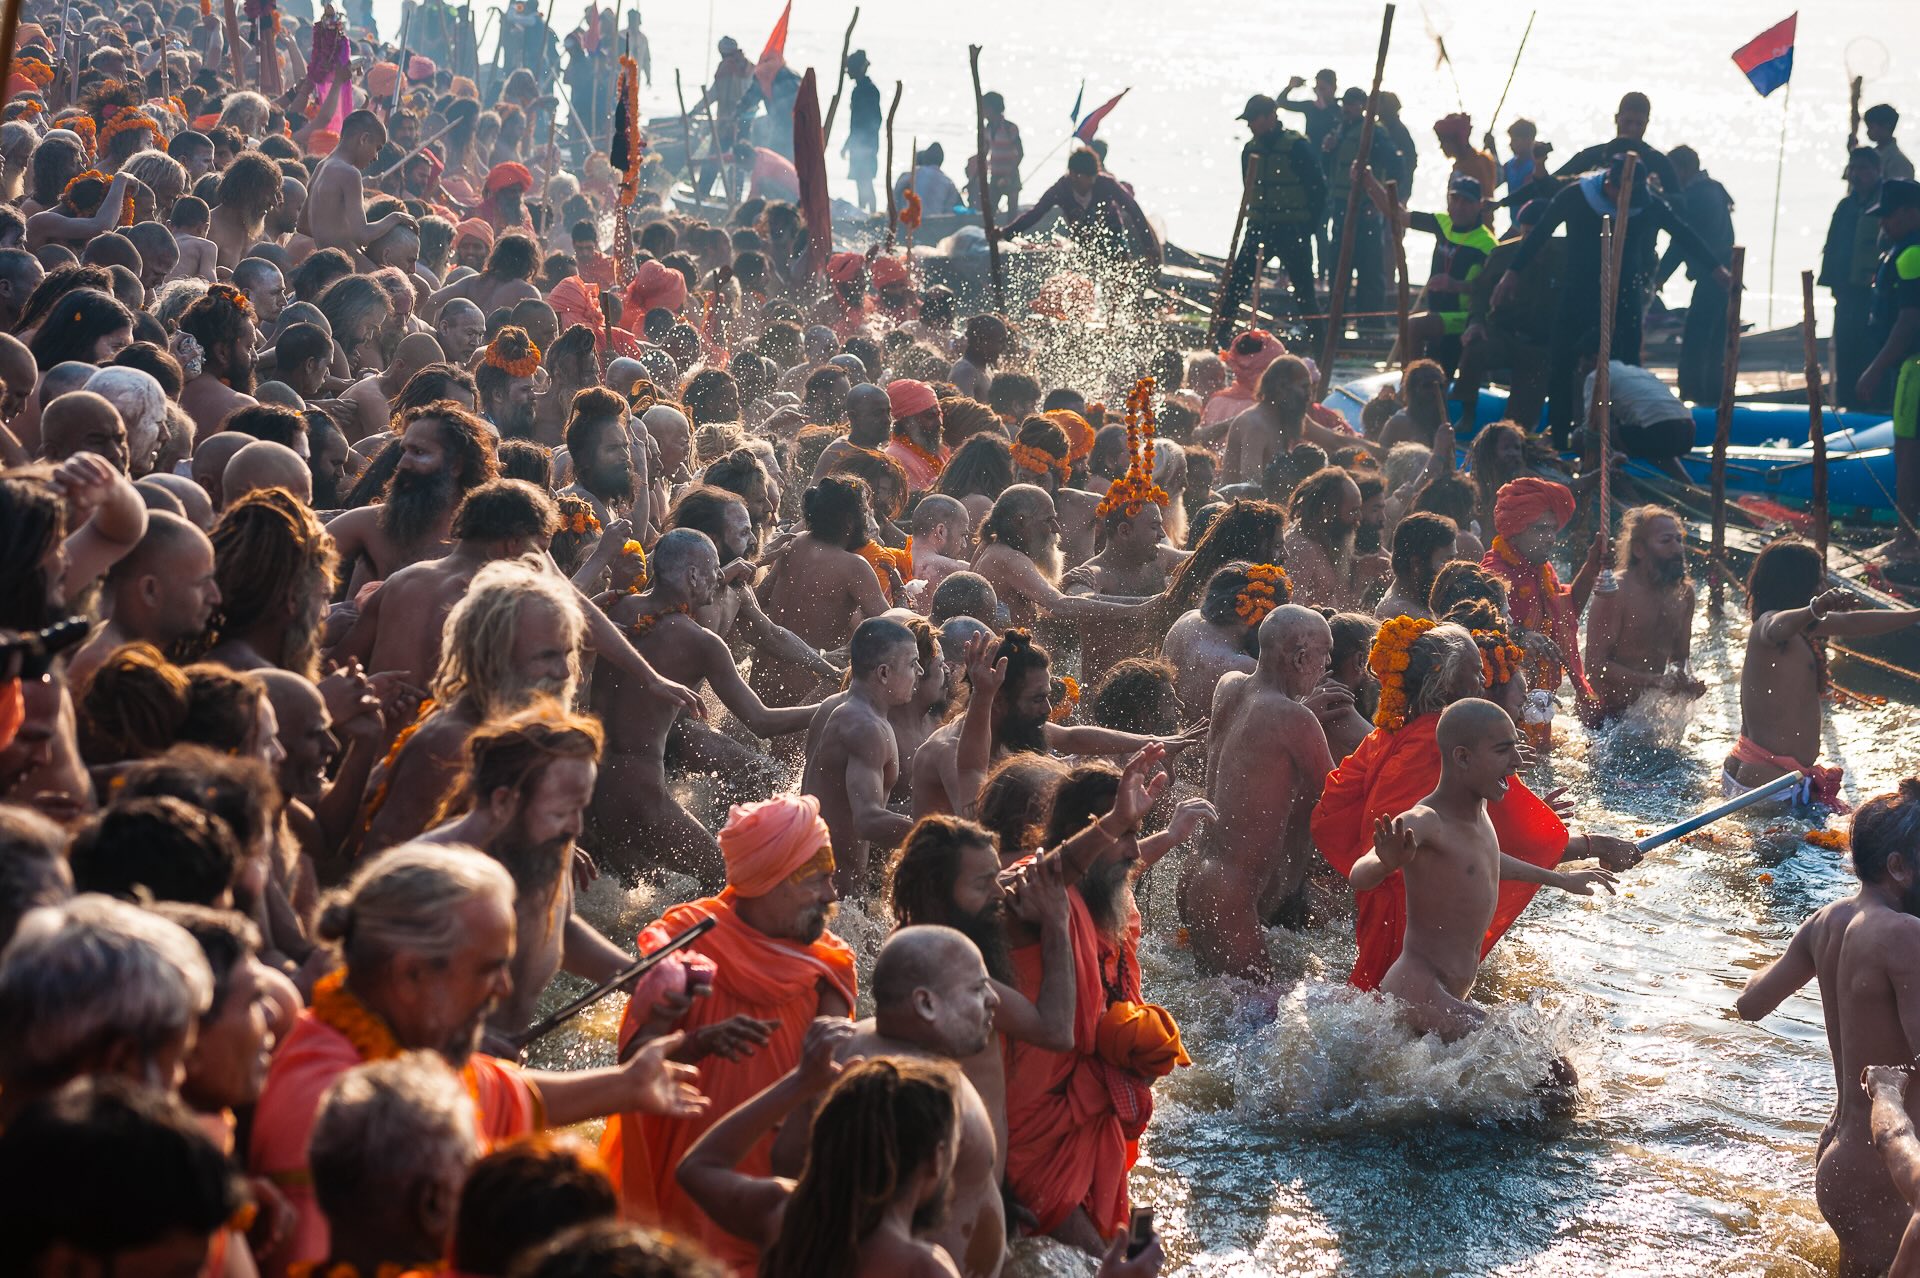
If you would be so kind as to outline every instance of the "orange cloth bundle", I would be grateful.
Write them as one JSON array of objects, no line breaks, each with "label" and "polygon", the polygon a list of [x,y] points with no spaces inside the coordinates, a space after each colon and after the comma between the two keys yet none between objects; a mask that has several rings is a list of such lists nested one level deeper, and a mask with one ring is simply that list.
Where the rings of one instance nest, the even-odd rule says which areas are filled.
[{"label": "orange cloth bundle", "polygon": [[1184,1048],[1178,1026],[1170,1012],[1158,1005],[1121,1000],[1110,1005],[1099,1021],[1095,1033],[1095,1051],[1107,1063],[1152,1078],[1165,1077],[1177,1067],[1191,1066],[1192,1060]]}]

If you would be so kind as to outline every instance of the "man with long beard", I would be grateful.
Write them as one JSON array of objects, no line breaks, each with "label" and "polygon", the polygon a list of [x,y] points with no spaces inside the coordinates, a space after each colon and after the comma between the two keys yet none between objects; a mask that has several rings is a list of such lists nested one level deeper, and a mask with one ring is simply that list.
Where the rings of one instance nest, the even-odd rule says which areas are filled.
[{"label": "man with long beard", "polygon": [[1690,673],[1691,631],[1697,595],[1687,575],[1684,525],[1673,512],[1655,504],[1631,509],[1624,517],[1617,538],[1617,591],[1594,594],[1586,625],[1586,672],[1603,714],[1610,716],[1623,713],[1644,694],[1657,691],[1691,700],[1704,694],[1706,685]]},{"label": "man with long beard", "polygon": [[576,844],[597,779],[602,741],[601,724],[545,700],[516,715],[484,726],[469,739],[465,813],[421,837],[421,843],[474,847],[506,867],[515,884],[515,956],[510,969],[514,991],[495,1006],[488,1019],[489,1032],[505,1050],[510,1038],[533,1022],[538,999],[559,970],[598,983],[630,964],[630,957],[575,913],[572,868]]},{"label": "man with long beard", "polygon": [[248,494],[223,511],[210,536],[214,552],[214,580],[221,602],[213,624],[217,640],[206,656],[237,670],[279,668],[310,678],[317,676],[319,624],[333,583],[337,558],[332,540],[311,512],[283,489],[269,488]]},{"label": "man with long beard", "polygon": [[330,526],[348,582],[349,598],[368,580],[384,580],[402,567],[444,554],[449,549],[451,520],[465,495],[498,473],[492,433],[483,422],[451,401],[444,400],[408,410],[399,427],[402,454],[378,504],[344,512]]},{"label": "man with long beard", "polygon": [[1355,543],[1361,520],[1362,492],[1350,474],[1340,467],[1326,467],[1303,480],[1290,501],[1284,552],[1296,602],[1345,612],[1357,609],[1372,583],[1390,568],[1389,556],[1376,552],[1364,555],[1356,553]]},{"label": "man with long beard", "polygon": [[1003,490],[982,527],[982,544],[973,561],[973,570],[986,578],[1008,607],[1015,625],[1031,625],[1043,614],[1074,622],[1122,621],[1145,617],[1157,600],[1127,600],[1098,595],[1066,595],[1057,587],[1062,572],[1061,529],[1053,498],[1041,487],[1019,483]]},{"label": "man with long beard", "polygon": [[633,521],[637,528],[647,524],[646,493],[648,488],[645,447],[635,447],[628,426],[628,404],[618,393],[601,386],[591,386],[574,396],[565,431],[566,444],[576,480],[560,494],[586,500],[603,526],[638,515]]},{"label": "man with long beard", "polygon": [[1217,483],[1260,482],[1271,459],[1305,440],[1331,451],[1356,443],[1355,437],[1332,428],[1324,418],[1329,411],[1313,403],[1313,372],[1302,358],[1281,354],[1266,364],[1258,380],[1255,403],[1229,420],[1223,427],[1225,447]]},{"label": "man with long beard", "polygon": [[524,329],[509,325],[501,328],[486,348],[482,361],[475,374],[481,412],[503,439],[532,439],[535,427],[535,400],[532,380],[540,364],[541,352]]},{"label": "man with long beard", "polygon": [[214,284],[182,312],[173,348],[187,377],[179,396],[180,407],[194,420],[196,437],[204,440],[218,431],[228,414],[257,402],[252,395],[255,383],[254,356],[259,337],[251,306],[244,294],[230,285]]}]

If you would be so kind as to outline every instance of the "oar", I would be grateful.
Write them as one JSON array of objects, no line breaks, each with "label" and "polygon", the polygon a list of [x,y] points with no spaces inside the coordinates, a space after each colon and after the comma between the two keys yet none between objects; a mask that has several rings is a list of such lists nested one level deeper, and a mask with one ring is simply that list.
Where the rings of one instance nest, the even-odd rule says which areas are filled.
[{"label": "oar", "polygon": [[1795,771],[1776,778],[1703,813],[1655,833],[1637,842],[1636,846],[1643,854],[1763,800],[1795,788],[1804,782],[1805,774]]},{"label": "oar", "polygon": [[694,924],[626,969],[603,982],[517,1036],[513,1040],[522,1052],[529,1045],[560,1027],[614,991],[628,986],[672,953],[683,948],[715,926],[717,921],[709,916]]}]

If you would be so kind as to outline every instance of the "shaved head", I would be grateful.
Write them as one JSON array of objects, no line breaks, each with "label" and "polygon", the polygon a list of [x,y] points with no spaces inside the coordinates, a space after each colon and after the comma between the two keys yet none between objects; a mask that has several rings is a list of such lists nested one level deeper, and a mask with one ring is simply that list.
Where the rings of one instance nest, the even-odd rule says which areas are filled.
[{"label": "shaved head", "polygon": [[878,447],[886,442],[892,422],[890,401],[886,391],[878,385],[863,382],[850,388],[846,403],[850,440],[865,447]]},{"label": "shaved head", "polygon": [[204,531],[210,529],[214,521],[214,509],[206,492],[201,486],[185,476],[168,473],[153,473],[139,480],[139,486],[167,491],[176,499],[186,519]]},{"label": "shaved head", "polygon": [[963,933],[950,927],[919,925],[897,929],[882,947],[874,969],[875,1027],[878,1033],[958,1059],[978,1054],[993,1041],[993,1015],[998,1002],[979,947]]},{"label": "shaved head", "polygon": [[1466,698],[1453,703],[1441,714],[1437,728],[1437,743],[1443,752],[1462,746],[1470,747],[1489,740],[1512,739],[1515,734],[1513,722],[1505,710],[1495,703],[1479,698]]},{"label": "shaved head", "polygon": [[277,487],[285,489],[305,505],[312,504],[312,475],[307,463],[292,449],[273,441],[257,440],[245,445],[234,454],[224,468],[222,486],[226,505],[230,506],[251,492]]},{"label": "shaved head", "polygon": [[916,534],[932,533],[937,527],[958,525],[963,529],[969,521],[968,512],[964,504],[955,498],[944,494],[933,493],[925,495],[915,507],[912,519],[912,531]]},{"label": "shaved head", "polygon": [[1263,652],[1271,648],[1282,653],[1296,647],[1315,637],[1324,636],[1331,644],[1331,632],[1328,623],[1318,612],[1300,605],[1286,604],[1272,609],[1262,621],[1258,629],[1259,646]]},{"label": "shaved head", "polygon": [[404,336],[396,347],[393,362],[394,366],[403,366],[415,371],[429,364],[444,362],[446,358],[441,344],[433,334],[416,332]]},{"label": "shaved head", "polygon": [[970,953],[978,958],[977,946],[961,932],[945,926],[921,925],[899,929],[890,935],[880,951],[872,977],[876,1011],[883,1013],[900,1009],[910,1001],[917,990],[942,985],[948,978],[947,973]]}]

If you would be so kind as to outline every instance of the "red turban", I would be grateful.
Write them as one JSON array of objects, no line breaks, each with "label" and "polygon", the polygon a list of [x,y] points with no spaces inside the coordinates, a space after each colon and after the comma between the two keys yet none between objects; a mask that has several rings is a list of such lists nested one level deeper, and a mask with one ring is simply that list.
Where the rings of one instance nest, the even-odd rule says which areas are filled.
[{"label": "red turban", "polygon": [[[1220,356],[1232,375],[1236,385],[1245,387],[1250,395],[1260,376],[1273,361],[1286,352],[1286,347],[1280,340],[1265,330],[1254,329],[1233,340]],[[1248,337],[1259,344],[1253,351],[1243,353],[1239,348]]]},{"label": "red turban", "polygon": [[765,801],[733,806],[717,838],[726,865],[728,884],[743,897],[763,897],[815,859],[821,849],[831,847],[829,830],[819,813],[819,801],[812,795],[782,794]]},{"label": "red turban", "polygon": [[836,283],[852,282],[858,279],[865,265],[865,259],[861,254],[849,251],[832,254],[827,260],[826,271],[829,280]]},{"label": "red turban", "polygon": [[1499,489],[1494,508],[1495,531],[1501,536],[1510,537],[1528,528],[1544,516],[1553,515],[1556,529],[1565,527],[1575,514],[1575,500],[1570,488],[1557,482],[1530,477],[1511,480]]},{"label": "red turban", "polygon": [[516,162],[505,162],[493,166],[489,171],[485,182],[484,193],[489,196],[509,187],[517,187],[524,191],[530,191],[535,183],[527,167]]},{"label": "red turban", "polygon": [[871,268],[871,277],[874,288],[879,289],[908,283],[908,272],[904,261],[892,256],[884,255],[875,259]]},{"label": "red turban", "polygon": [[688,291],[685,277],[677,270],[658,261],[646,261],[635,265],[633,278],[623,298],[623,319],[632,328],[652,309],[665,309],[678,313],[685,303]]},{"label": "red turban", "polygon": [[898,379],[888,383],[887,390],[892,416],[896,422],[907,420],[938,408],[938,400],[931,386],[924,382],[911,379]]},{"label": "red turban", "polygon": [[494,231],[490,224],[483,219],[475,217],[466,219],[458,223],[454,240],[455,249],[467,239],[478,239],[491,248],[494,242]]},{"label": "red turban", "polygon": [[1434,126],[1436,137],[1443,141],[1451,140],[1463,145],[1471,144],[1471,118],[1463,113],[1452,113],[1437,121]]}]

